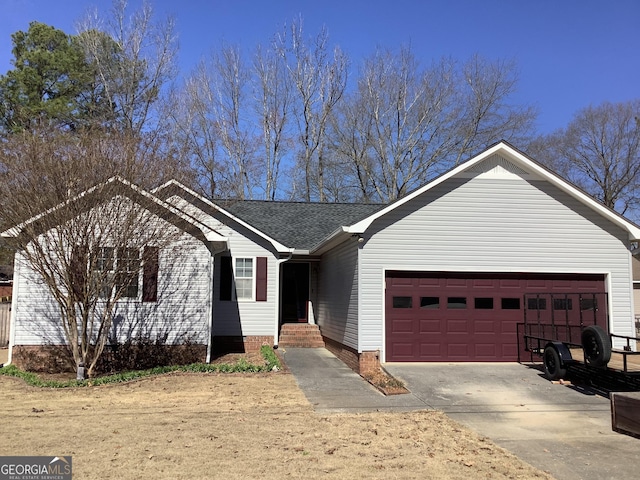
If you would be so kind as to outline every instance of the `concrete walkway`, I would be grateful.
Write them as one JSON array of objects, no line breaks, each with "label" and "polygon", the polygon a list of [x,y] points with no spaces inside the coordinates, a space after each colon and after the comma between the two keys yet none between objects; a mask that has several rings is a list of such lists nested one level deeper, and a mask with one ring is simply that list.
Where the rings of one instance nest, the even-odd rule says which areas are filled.
[{"label": "concrete walkway", "polygon": [[403,411],[432,408],[413,394],[404,395],[386,396],[377,390],[327,350],[323,348],[288,348],[280,350],[286,364],[294,376],[300,388],[318,413],[359,412],[390,410]]},{"label": "concrete walkway", "polygon": [[559,480],[606,480],[638,478],[640,465],[640,440],[611,431],[610,400],[586,388],[555,384],[546,380],[538,370],[517,363],[501,364],[388,364],[384,367],[394,376],[404,381],[412,393],[385,397],[333,355],[325,349],[292,349],[286,349],[284,359],[302,391],[318,413],[386,411],[404,411],[424,409],[442,410],[450,417],[493,441],[532,465],[549,473]]}]

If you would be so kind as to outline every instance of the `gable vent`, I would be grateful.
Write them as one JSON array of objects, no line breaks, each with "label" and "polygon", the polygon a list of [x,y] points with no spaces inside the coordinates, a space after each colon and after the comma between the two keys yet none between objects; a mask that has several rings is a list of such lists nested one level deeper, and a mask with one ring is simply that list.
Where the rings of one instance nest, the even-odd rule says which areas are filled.
[{"label": "gable vent", "polygon": [[498,155],[494,155],[482,162],[473,166],[466,171],[478,174],[483,173],[501,173],[508,172],[519,175],[526,175],[528,172],[500,156]]},{"label": "gable vent", "polygon": [[484,178],[503,178],[508,177],[533,178],[530,172],[527,171],[499,155],[494,155],[477,164],[471,166],[460,175],[467,178],[480,176]]}]

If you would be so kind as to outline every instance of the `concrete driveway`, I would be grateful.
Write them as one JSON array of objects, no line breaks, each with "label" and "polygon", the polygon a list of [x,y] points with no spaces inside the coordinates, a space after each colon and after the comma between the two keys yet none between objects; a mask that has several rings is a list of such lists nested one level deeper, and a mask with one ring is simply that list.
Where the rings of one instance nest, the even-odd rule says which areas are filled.
[{"label": "concrete driveway", "polygon": [[537,369],[518,364],[385,364],[387,371],[407,384],[412,396],[428,407],[444,411],[452,418],[480,433],[524,460],[560,479],[574,479],[591,480],[638,478],[640,466],[640,440],[613,432],[611,428],[610,400],[588,389],[550,383]]}]

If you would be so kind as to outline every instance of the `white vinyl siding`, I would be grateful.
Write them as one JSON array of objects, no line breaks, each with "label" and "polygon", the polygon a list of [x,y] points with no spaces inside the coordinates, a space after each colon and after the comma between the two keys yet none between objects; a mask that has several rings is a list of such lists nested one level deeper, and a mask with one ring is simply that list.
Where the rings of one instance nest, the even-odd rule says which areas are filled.
[{"label": "white vinyl siding", "polygon": [[353,239],[345,242],[323,255],[319,273],[318,285],[318,304],[316,320],[321,329],[323,335],[355,349],[358,349],[358,314],[357,310],[358,288],[358,273],[357,269],[358,247],[357,240]]},{"label": "white vinyl siding", "polygon": [[383,349],[384,315],[384,273],[386,269],[423,271],[488,272],[590,273],[605,274],[608,278],[612,332],[624,335],[632,334],[632,306],[629,283],[631,277],[627,233],[573,198],[544,181],[526,179],[514,174],[497,177],[452,178],[399,207],[374,222],[365,235],[365,244],[361,253],[360,346],[362,350]]},{"label": "white vinyl siding", "polygon": [[[253,259],[253,278],[251,282],[251,297],[254,301],[238,297],[238,301],[220,301],[220,256],[217,257],[215,267],[213,336],[244,336],[251,335],[262,336],[273,335],[275,330],[276,314],[276,296],[275,281],[276,261],[275,256],[268,250],[246,236],[251,233],[237,231],[227,226],[223,225],[215,230],[228,238],[229,250],[221,255],[232,255],[235,272],[237,274],[236,259]],[[255,287],[256,261],[257,257],[267,257],[267,301],[255,301]],[[235,277],[237,290],[239,277]]]},{"label": "white vinyl siding", "polygon": [[[114,315],[112,333],[120,342],[140,334],[153,340],[166,335],[168,343],[188,338],[195,343],[207,344],[209,337],[208,322],[211,304],[210,252],[204,244],[187,233],[181,233],[176,229],[176,236],[173,242],[159,249],[158,298],[156,302],[143,302],[133,299],[123,299],[118,302]],[[16,323],[14,340],[16,345],[66,344],[62,329],[59,310],[44,284],[32,270],[16,255],[16,262],[22,262],[18,268],[20,275],[16,278],[17,286],[14,312]],[[166,228],[176,228],[168,224]]]},{"label": "white vinyl siding", "polygon": [[186,211],[224,237],[228,238],[228,250],[220,254],[237,258],[250,258],[267,257],[267,301],[220,301],[220,255],[216,256],[214,271],[213,336],[235,336],[242,335],[273,336],[275,331],[276,318],[276,258],[263,239],[222,214],[211,215],[190,204],[176,195],[166,200],[171,203]]}]

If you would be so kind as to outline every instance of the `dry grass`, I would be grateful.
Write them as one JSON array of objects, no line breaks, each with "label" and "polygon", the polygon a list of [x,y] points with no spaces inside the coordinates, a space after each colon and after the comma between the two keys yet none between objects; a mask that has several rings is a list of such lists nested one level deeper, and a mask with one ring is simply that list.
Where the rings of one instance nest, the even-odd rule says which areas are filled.
[{"label": "dry grass", "polygon": [[126,384],[59,390],[38,389],[14,378],[0,377],[0,406],[3,433],[0,439],[0,455],[73,455],[74,479],[122,479],[171,478],[175,479],[236,478],[404,478],[463,479],[474,478],[509,479],[551,478],[486,440],[476,435],[438,412],[380,413],[320,416],[315,414],[290,374],[229,375],[173,374],[145,379]]}]

